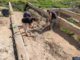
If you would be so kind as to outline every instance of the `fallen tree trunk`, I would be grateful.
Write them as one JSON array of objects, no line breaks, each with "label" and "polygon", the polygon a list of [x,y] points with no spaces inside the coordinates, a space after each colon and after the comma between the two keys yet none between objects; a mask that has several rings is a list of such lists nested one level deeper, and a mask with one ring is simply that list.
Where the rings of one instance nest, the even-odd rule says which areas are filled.
[{"label": "fallen tree trunk", "polygon": [[30,3],[27,3],[29,8],[33,9],[34,10],[40,14],[42,16],[46,18],[49,18],[49,14],[42,9],[39,8],[34,6]]}]

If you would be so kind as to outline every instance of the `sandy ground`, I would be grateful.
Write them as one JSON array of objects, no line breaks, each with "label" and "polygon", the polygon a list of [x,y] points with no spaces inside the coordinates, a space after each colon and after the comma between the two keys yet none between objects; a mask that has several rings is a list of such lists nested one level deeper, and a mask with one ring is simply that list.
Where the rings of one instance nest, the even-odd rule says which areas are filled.
[{"label": "sandy ground", "polygon": [[[50,31],[45,32],[41,34],[40,34],[36,32],[32,33],[35,37],[34,38],[30,37],[23,36],[24,40],[25,48],[26,46],[26,51],[28,54],[29,59],[32,60],[72,60],[72,57],[79,56],[80,56],[80,49],[79,45],[75,45],[78,43],[74,42],[74,39],[72,39],[67,36],[66,37],[66,38],[63,37],[59,34],[55,32],[50,30]],[[15,12],[15,16],[17,16],[17,21],[20,26],[21,24],[21,20],[22,14],[23,13]],[[23,30],[24,29],[19,30],[22,32]],[[65,35],[61,33],[63,36]]]},{"label": "sandy ground", "polygon": [[24,41],[27,51],[29,55],[30,60],[71,60],[72,58],[72,57],[76,56],[80,56],[80,51],[76,49],[73,45],[69,44],[69,42],[68,42],[63,38],[59,35],[52,31],[48,31],[44,33],[40,35],[41,34],[36,34],[35,38],[28,37],[24,37]]},{"label": "sandy ground", "polygon": [[9,28],[9,18],[1,17],[0,18],[0,60],[15,60],[14,57],[13,45],[11,37],[11,32]]},{"label": "sandy ground", "polygon": [[[67,35],[63,34],[56,30],[57,31],[48,30],[50,31],[46,31],[41,34],[40,34],[36,31],[35,30],[32,34],[34,37],[35,38],[31,37],[27,37],[22,35],[24,40],[24,44],[26,49],[26,51],[30,60],[70,60],[73,58],[71,57],[80,56],[80,48],[78,44],[76,44],[78,43],[73,40],[75,39],[70,38]],[[9,23],[10,25],[9,18],[1,17],[0,18],[0,60],[15,60],[13,48],[13,45],[11,36],[11,32],[9,28],[10,28]],[[23,24],[21,23],[22,13],[20,12],[15,12],[16,20],[16,24],[17,22],[18,26],[20,26]],[[21,34],[24,30],[22,29],[20,29]],[[41,24],[43,23],[42,21]]]}]

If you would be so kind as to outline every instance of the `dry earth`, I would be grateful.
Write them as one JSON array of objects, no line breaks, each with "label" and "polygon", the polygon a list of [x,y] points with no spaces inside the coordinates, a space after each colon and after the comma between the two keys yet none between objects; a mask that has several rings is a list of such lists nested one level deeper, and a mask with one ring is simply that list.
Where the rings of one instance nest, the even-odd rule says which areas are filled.
[{"label": "dry earth", "polygon": [[0,17],[0,60],[15,60],[14,57],[13,45],[11,37],[11,32],[9,28],[11,27],[9,25],[10,21],[9,23],[9,18],[4,17]]},{"label": "dry earth", "polygon": [[[24,40],[24,44],[26,49],[26,51],[30,60],[71,60],[72,58],[72,57],[76,56],[80,56],[80,46],[76,43],[78,42],[73,41],[75,40],[66,35],[61,33],[60,31],[59,33],[59,30],[54,31],[50,30],[48,31],[46,31],[42,33],[41,34],[36,31],[33,31],[32,34],[34,37],[27,37],[22,35]],[[11,36],[10,26],[9,24],[10,24],[9,18],[1,17],[0,18],[0,60],[15,60],[13,48],[12,37],[11,39],[12,34]],[[22,14],[21,12],[16,12],[14,13],[16,17],[16,22],[18,25],[19,26],[23,25],[22,24],[21,22]],[[43,24],[41,25],[45,24],[42,20],[40,24]],[[24,30],[22,29],[20,29],[21,34]],[[38,19],[42,19],[44,18],[40,18]]]},{"label": "dry earth", "polygon": [[[67,39],[66,39],[56,32],[51,30],[49,31],[47,31],[41,34],[39,34],[39,33],[35,31],[32,33],[35,37],[33,38],[34,37],[29,37],[23,36],[24,40],[25,48],[26,46],[26,51],[28,54],[29,59],[32,60],[70,60],[73,58],[71,57],[80,56],[80,48],[78,44],[76,48],[75,46],[76,42],[74,42],[74,39],[72,39],[68,36],[65,35],[66,36]],[[19,25],[21,25],[21,21],[22,13],[19,12],[15,12],[15,16],[17,16],[17,21]],[[72,42],[67,41],[69,40]],[[64,36],[64,34],[62,34],[63,36]],[[23,31],[22,29],[21,32]]]}]

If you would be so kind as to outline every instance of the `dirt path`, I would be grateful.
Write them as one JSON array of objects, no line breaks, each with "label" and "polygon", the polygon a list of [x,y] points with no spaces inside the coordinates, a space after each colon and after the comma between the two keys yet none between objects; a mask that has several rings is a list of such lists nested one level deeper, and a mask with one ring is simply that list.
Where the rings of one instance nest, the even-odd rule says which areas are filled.
[{"label": "dirt path", "polygon": [[[24,45],[25,43],[26,50],[30,59],[31,60],[71,60],[72,58],[72,57],[76,56],[80,56],[80,50],[79,50],[73,45],[69,43],[71,42],[68,41],[59,34],[55,32],[50,30],[50,31],[45,32],[41,34],[40,34],[36,32],[33,33],[35,37],[34,38],[30,37],[23,36],[24,40]],[[22,17],[22,13],[20,13],[16,12],[17,20],[18,24],[21,25],[21,21],[20,23],[21,19],[20,18]],[[20,30],[21,32],[24,30]],[[66,38],[70,40],[68,37]],[[71,40],[72,42],[72,39]]]},{"label": "dirt path", "polygon": [[1,17],[0,18],[0,60],[15,60],[14,56],[13,45],[11,37],[11,32],[9,28],[10,28],[9,25],[9,18]]}]

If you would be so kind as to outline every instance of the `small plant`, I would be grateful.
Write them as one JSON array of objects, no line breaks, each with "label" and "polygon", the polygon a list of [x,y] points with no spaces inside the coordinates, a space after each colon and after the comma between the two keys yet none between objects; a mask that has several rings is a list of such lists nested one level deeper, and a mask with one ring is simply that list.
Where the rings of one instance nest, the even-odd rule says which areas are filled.
[{"label": "small plant", "polygon": [[67,18],[68,21],[74,24],[78,24],[77,23],[73,18]]},{"label": "small plant", "polygon": [[69,35],[69,36],[73,36],[75,34],[68,29],[63,27],[62,28],[61,26],[61,31]]}]

